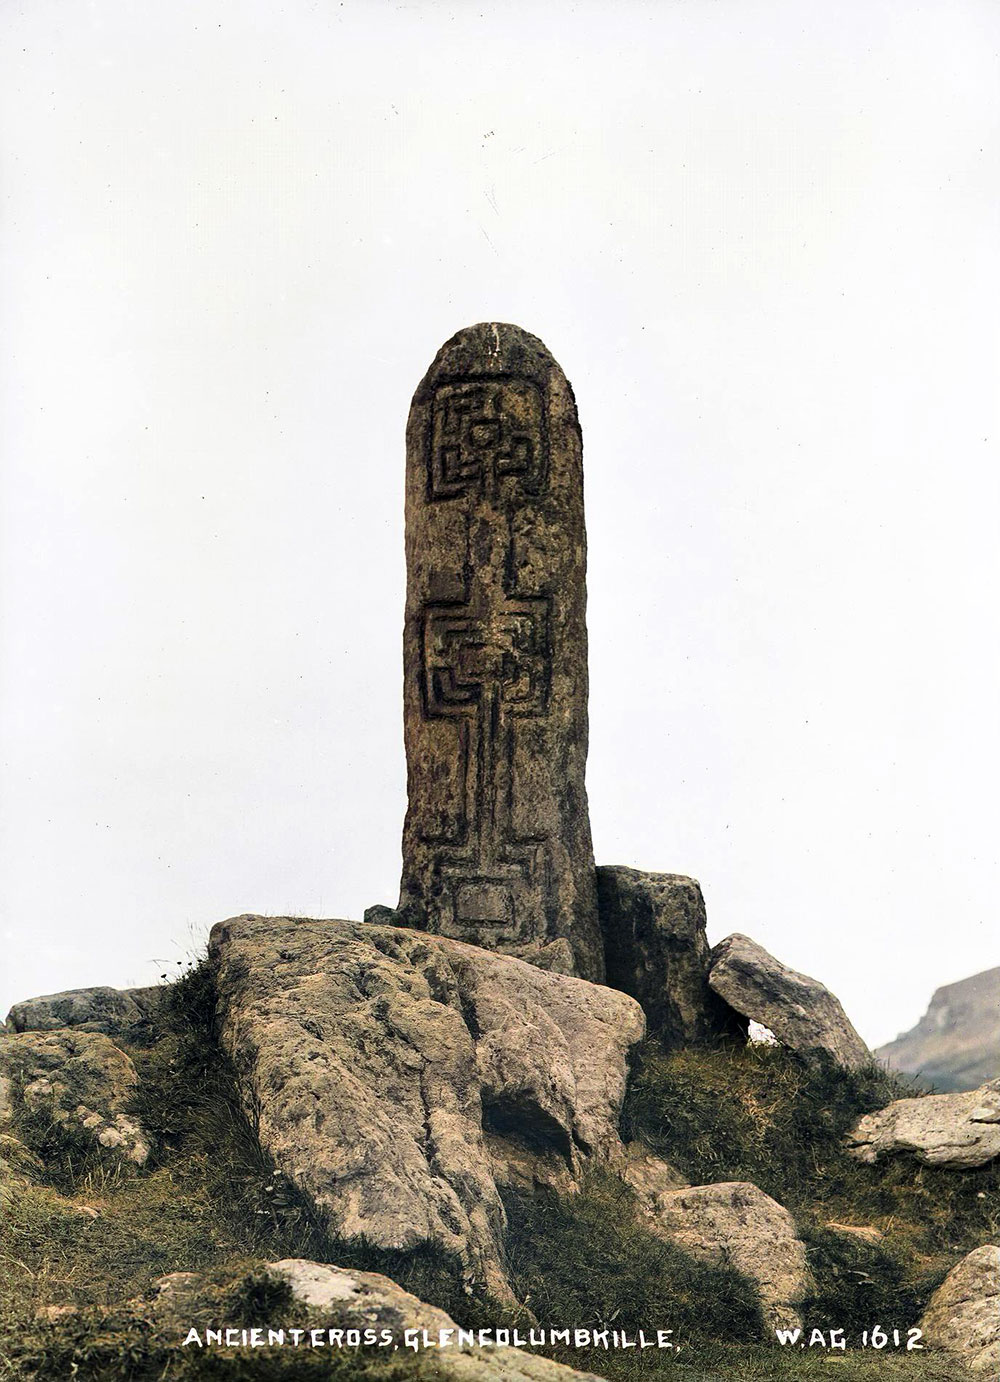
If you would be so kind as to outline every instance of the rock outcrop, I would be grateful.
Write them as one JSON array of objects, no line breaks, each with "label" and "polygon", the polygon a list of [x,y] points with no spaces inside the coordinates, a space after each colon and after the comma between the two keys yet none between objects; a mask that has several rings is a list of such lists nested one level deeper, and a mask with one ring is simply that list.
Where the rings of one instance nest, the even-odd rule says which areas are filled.
[{"label": "rock outcrop", "polygon": [[927,1011],[914,1028],[874,1053],[893,1070],[917,1077],[940,1092],[969,1091],[1000,1075],[1000,966],[935,990]]},{"label": "rock outcrop", "polygon": [[647,1032],[671,1044],[700,1042],[726,1024],[734,1026],[734,1016],[707,986],[711,951],[706,936],[706,913],[700,885],[696,880],[679,875],[643,872],[622,866],[602,866],[597,869],[598,906],[605,951],[606,983],[638,1000],[647,1016]]},{"label": "rock outcrop", "polygon": [[539,1181],[572,1185],[587,1162],[619,1168],[625,1159],[616,1124],[625,1090],[627,1050],[642,1037],[644,1023],[639,1005],[623,994],[449,939],[411,930],[344,921],[318,921],[242,916],[215,926],[211,936],[223,1044],[243,1076],[248,1098],[259,1111],[260,1140],[282,1171],[313,1200],[334,1236],[363,1236],[380,1247],[410,1247],[428,1239],[453,1252],[497,1294],[507,1295],[501,1248],[505,1219],[496,1180],[524,1175],[526,1163]]},{"label": "rock outcrop", "polygon": [[952,1270],[932,1297],[920,1323],[926,1343],[953,1355],[974,1373],[982,1373],[992,1378],[1000,1376],[1000,1245],[986,1245],[972,1251]]},{"label": "rock outcrop", "polygon": [[30,1148],[33,1135],[44,1136],[49,1126],[57,1123],[93,1145],[98,1153],[141,1167],[149,1155],[149,1142],[138,1121],[126,1111],[138,1077],[131,1059],[101,1033],[69,1031],[29,1032],[0,1036],[0,1128],[9,1125]]},{"label": "rock outcrop", "polygon": [[106,986],[97,986],[35,997],[15,1004],[9,1012],[4,1030],[14,1033],[68,1029],[101,1033],[111,1036],[121,1035],[149,1020],[166,989],[154,987],[121,990]]},{"label": "rock outcrop", "polygon": [[823,1053],[848,1069],[862,1068],[873,1060],[869,1050],[851,1024],[837,998],[818,981],[788,968],[750,938],[735,933],[718,944],[712,951],[708,981],[711,989],[737,1012],[767,1028],[783,1046],[809,1059]]},{"label": "rock outcrop", "polygon": [[848,1133],[846,1143],[849,1154],[870,1165],[883,1156],[900,1152],[913,1153],[918,1160],[927,1164],[958,1169],[980,1167],[1000,1155],[1000,1082],[999,1078],[972,1092],[908,1098],[892,1102],[885,1108],[864,1116]]},{"label": "rock outcrop", "polygon": [[[360,1331],[369,1331],[375,1341],[367,1346],[344,1343],[342,1349],[355,1349],[367,1359],[397,1350],[406,1354],[411,1342],[433,1359],[433,1376],[444,1382],[583,1382],[602,1382],[594,1373],[584,1373],[526,1351],[522,1344],[513,1345],[512,1330],[505,1331],[511,1344],[479,1343],[478,1334],[464,1330],[445,1312],[422,1301],[385,1276],[303,1259],[285,1259],[266,1264],[264,1273],[289,1288],[295,1317],[286,1321],[289,1326]],[[155,1326],[184,1336],[194,1327],[200,1338],[190,1346],[204,1348],[203,1330],[224,1323],[211,1316],[217,1295],[198,1273],[176,1272],[154,1282],[154,1298],[146,1309]],[[387,1332],[390,1341],[378,1347],[382,1330]],[[336,1347],[327,1341],[328,1354]],[[527,1338],[527,1329],[517,1337]]]}]

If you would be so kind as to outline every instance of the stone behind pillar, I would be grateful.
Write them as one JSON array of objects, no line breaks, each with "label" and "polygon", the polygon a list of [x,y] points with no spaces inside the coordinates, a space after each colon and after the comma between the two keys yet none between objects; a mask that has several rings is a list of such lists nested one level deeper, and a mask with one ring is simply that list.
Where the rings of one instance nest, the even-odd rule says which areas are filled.
[{"label": "stone behind pillar", "polygon": [[399,921],[599,982],[605,977],[585,779],[588,736],[585,542],[581,436],[573,393],[560,367],[539,339],[508,323],[481,323],[460,332],[442,347],[414,396],[407,427],[406,498],[407,593],[404,636],[404,723],[408,784]]}]

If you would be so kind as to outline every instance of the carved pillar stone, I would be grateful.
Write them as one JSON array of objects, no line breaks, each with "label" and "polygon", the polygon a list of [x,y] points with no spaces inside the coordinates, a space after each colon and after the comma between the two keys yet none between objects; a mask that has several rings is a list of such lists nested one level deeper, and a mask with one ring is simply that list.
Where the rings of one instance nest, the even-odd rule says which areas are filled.
[{"label": "carved pillar stone", "polygon": [[399,921],[598,981],[605,976],[585,782],[588,695],[582,444],[573,393],[562,371],[541,341],[511,324],[483,323],[461,331],[443,346],[414,396],[407,427],[406,502],[407,593],[404,638],[404,723],[408,784]]}]

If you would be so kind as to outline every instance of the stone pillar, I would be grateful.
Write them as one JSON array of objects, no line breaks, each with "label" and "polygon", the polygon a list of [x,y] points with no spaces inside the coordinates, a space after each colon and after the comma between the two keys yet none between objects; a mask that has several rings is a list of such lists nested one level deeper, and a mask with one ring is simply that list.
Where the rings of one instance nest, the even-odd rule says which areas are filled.
[{"label": "stone pillar", "polygon": [[407,591],[404,636],[404,725],[408,784],[399,921],[596,981],[605,977],[585,779],[588,692],[582,442],[573,393],[562,371],[540,340],[510,324],[484,323],[462,330],[442,347],[414,396],[407,427],[406,500]]}]

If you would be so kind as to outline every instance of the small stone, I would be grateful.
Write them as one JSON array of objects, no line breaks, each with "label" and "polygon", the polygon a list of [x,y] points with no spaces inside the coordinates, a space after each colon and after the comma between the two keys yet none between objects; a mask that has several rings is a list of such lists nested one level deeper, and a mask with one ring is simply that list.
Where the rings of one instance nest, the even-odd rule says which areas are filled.
[{"label": "small stone", "polygon": [[849,1225],[829,1220],[824,1226],[831,1232],[875,1246],[884,1241],[885,1234],[875,1226],[861,1225]]},{"label": "small stone", "polygon": [[22,1108],[31,1113],[44,1115],[51,1123],[75,1126],[93,1138],[96,1145],[136,1165],[144,1165],[149,1153],[149,1142],[138,1122],[123,1112],[139,1079],[131,1059],[104,1034],[71,1029],[55,1031],[28,1031],[0,1036],[0,1067],[7,1082],[6,1121],[16,1124]]},{"label": "small stone", "polygon": [[624,1179],[636,1195],[640,1210],[648,1216],[655,1215],[658,1196],[664,1192],[688,1187],[690,1182],[674,1168],[651,1152],[645,1145],[639,1142],[633,1142],[626,1147],[627,1159],[624,1171]]},{"label": "small stone", "polygon": [[35,1317],[48,1323],[54,1323],[68,1319],[78,1314],[77,1307],[66,1304],[60,1305],[45,1305],[38,1308],[35,1312]]}]

